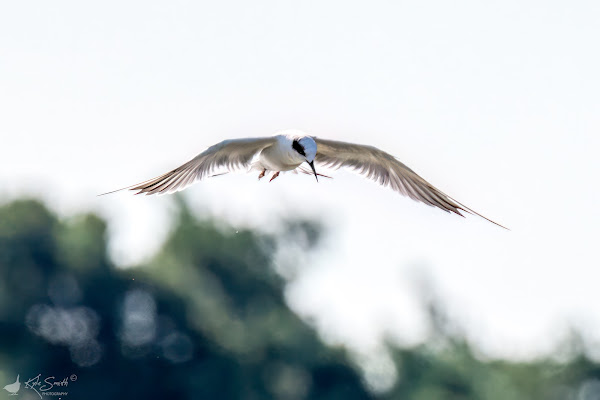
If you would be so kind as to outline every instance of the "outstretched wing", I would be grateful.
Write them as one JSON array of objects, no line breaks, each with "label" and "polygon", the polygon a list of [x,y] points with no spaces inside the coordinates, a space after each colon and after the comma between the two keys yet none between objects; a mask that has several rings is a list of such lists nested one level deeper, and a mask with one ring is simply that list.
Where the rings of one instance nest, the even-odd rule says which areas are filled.
[{"label": "outstretched wing", "polygon": [[144,193],[148,195],[173,193],[184,189],[193,183],[206,177],[243,168],[249,167],[255,155],[265,148],[273,145],[276,141],[276,137],[267,137],[263,138],[248,138],[228,140],[223,141],[210,147],[188,162],[173,170],[150,180],[105,194],[113,193],[122,190],[138,191],[137,195]]},{"label": "outstretched wing", "polygon": [[314,138],[317,144],[317,153],[315,161],[323,166],[336,169],[343,167],[348,167],[369,178],[378,182],[382,185],[390,187],[401,194],[434,207],[463,216],[461,211],[479,216],[503,228],[507,228],[485,217],[453,199],[436,188],[401,162],[391,155],[372,146],[360,145],[338,141]]}]

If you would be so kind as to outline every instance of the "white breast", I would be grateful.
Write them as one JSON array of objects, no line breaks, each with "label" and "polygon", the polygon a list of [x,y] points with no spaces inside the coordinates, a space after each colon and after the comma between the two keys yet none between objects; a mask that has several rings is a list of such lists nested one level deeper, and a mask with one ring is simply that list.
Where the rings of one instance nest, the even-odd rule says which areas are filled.
[{"label": "white breast", "polygon": [[262,168],[272,171],[286,171],[293,170],[306,160],[292,148],[292,141],[293,139],[286,135],[277,135],[277,144],[264,149],[261,153],[257,164]]}]

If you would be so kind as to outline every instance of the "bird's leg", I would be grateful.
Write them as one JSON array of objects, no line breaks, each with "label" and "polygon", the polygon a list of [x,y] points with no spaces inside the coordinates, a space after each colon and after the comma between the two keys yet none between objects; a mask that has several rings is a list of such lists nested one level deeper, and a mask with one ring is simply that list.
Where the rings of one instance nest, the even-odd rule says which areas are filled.
[{"label": "bird's leg", "polygon": [[276,172],[275,172],[271,178],[269,182],[273,181],[273,180],[279,176],[280,171]]},{"label": "bird's leg", "polygon": [[263,169],[261,173],[259,174],[258,178],[259,180],[265,176],[266,170],[267,169]]}]

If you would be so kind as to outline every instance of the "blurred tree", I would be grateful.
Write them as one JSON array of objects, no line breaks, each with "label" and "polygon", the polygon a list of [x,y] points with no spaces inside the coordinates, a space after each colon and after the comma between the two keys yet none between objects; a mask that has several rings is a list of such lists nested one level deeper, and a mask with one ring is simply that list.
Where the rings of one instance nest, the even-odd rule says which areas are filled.
[{"label": "blurred tree", "polygon": [[[246,231],[235,232],[210,221],[198,221],[182,203],[176,226],[159,254],[146,266],[124,271],[115,268],[106,256],[106,225],[95,215],[84,215],[61,221],[40,203],[33,200],[21,200],[0,207],[0,377],[7,383],[18,373],[21,377],[78,375],[69,389],[69,396],[90,399],[122,398],[315,399],[361,399],[370,398],[357,373],[347,362],[343,351],[323,346],[315,333],[286,306],[283,295],[284,281],[273,271],[271,255],[277,245],[273,238]],[[290,236],[306,229],[315,238],[318,233],[312,224],[290,224]]]},{"label": "blurred tree", "polygon": [[[370,392],[342,349],[326,347],[312,329],[287,307],[284,297],[285,280],[274,263],[274,253],[291,259],[290,246],[280,247],[281,239],[307,250],[319,243],[320,228],[309,221],[292,221],[280,239],[246,230],[236,231],[215,221],[197,219],[182,202],[175,226],[160,252],[146,265],[127,270],[114,268],[106,254],[106,223],[94,215],[82,215],[61,221],[37,200],[19,200],[0,207],[0,386],[11,383],[19,373],[23,382],[37,375],[62,377],[77,376],[65,389],[71,398],[102,399],[110,398],[277,399],[457,399],[566,399],[581,400],[600,399],[600,366],[581,353],[576,334],[569,345],[579,350],[570,361],[560,362],[548,358],[528,363],[482,360],[476,356],[457,328],[452,328],[434,302],[429,308],[434,332],[428,342],[412,349],[389,347],[398,375],[397,381],[387,393]],[[21,389],[22,398],[39,398],[32,390]]]}]

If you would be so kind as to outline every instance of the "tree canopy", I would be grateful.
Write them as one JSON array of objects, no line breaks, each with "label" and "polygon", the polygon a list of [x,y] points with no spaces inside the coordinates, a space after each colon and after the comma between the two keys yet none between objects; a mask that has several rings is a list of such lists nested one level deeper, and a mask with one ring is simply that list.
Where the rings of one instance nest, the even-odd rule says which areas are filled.
[{"label": "tree canopy", "polygon": [[[580,352],[565,362],[550,358],[528,363],[480,360],[464,338],[445,332],[441,323],[429,342],[414,348],[389,347],[399,379],[388,392],[380,393],[369,387],[344,349],[325,346],[312,327],[291,310],[284,299],[285,278],[276,272],[273,256],[279,243],[274,237],[249,230],[236,230],[214,220],[195,217],[182,202],[175,226],[159,252],[147,264],[131,269],[117,269],[107,255],[106,222],[92,213],[61,220],[38,200],[17,200],[0,207],[0,386],[12,383],[18,373],[22,383],[36,376],[74,379],[68,381],[69,398],[103,399],[162,398],[218,399],[469,399],[600,399],[600,366]],[[308,249],[318,243],[320,228],[309,221],[289,221],[287,235]],[[24,387],[18,394],[36,398],[34,391]]]}]

